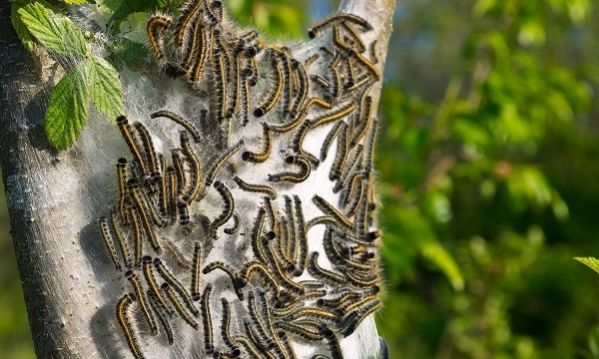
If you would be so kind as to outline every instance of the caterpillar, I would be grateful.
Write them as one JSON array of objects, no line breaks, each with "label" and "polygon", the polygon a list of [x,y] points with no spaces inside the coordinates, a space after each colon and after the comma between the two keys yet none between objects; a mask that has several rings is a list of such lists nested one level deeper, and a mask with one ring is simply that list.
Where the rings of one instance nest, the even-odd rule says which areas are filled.
[{"label": "caterpillar", "polygon": [[164,117],[162,118],[167,118],[178,124],[190,133],[195,142],[198,143],[201,141],[201,134],[198,128],[189,120],[170,111],[166,110],[161,110],[151,114],[150,117],[153,119]]},{"label": "caterpillar", "polygon": [[142,228],[140,222],[140,216],[138,212],[135,208],[132,207],[127,210],[127,214],[133,230],[134,248],[134,255],[133,264],[136,268],[141,264],[142,256],[143,245],[142,238]]},{"label": "caterpillar", "polygon": [[142,177],[146,178],[148,174],[146,169],[145,162],[141,154],[140,146],[133,133],[130,125],[128,119],[124,116],[119,116],[117,119],[117,124],[122,135],[131,152],[134,156],[138,167],[141,172]]},{"label": "caterpillar", "polygon": [[137,180],[131,179],[128,184],[129,190],[132,194],[132,196],[136,205],[137,212],[140,216],[141,224],[148,239],[152,247],[157,254],[161,254],[161,247],[158,241],[153,224],[152,224],[147,212],[146,211],[146,207]]},{"label": "caterpillar", "polygon": [[329,131],[329,132],[325,138],[321,147],[320,156],[320,160],[323,161],[327,158],[330,147],[333,142],[333,141],[339,132],[339,130],[346,124],[343,122],[337,122]]},{"label": "caterpillar", "polygon": [[167,296],[174,306],[176,311],[182,319],[194,329],[198,329],[198,325],[192,317],[191,318],[184,308],[179,298],[168,283],[164,282],[161,286],[162,290],[167,294]]},{"label": "caterpillar", "polygon": [[334,332],[330,328],[323,324],[319,329],[319,333],[326,339],[329,349],[331,353],[331,359],[343,359],[343,356],[339,342]]},{"label": "caterpillar", "polygon": [[202,319],[204,327],[204,345],[206,354],[211,354],[214,352],[213,333],[212,320],[211,316],[210,303],[210,297],[213,287],[210,282],[205,288],[202,295],[201,306],[202,315]]},{"label": "caterpillar", "polygon": [[373,29],[372,25],[367,21],[359,16],[347,13],[340,13],[329,17],[318,23],[314,25],[308,30],[308,34],[310,38],[314,38],[327,28],[338,23],[345,22],[355,23],[357,25],[363,28],[364,30],[369,31]]},{"label": "caterpillar", "polygon": [[230,278],[233,284],[234,289],[239,300],[242,301],[244,300],[244,295],[241,289],[247,285],[247,281],[244,277],[239,275],[232,267],[220,261],[215,262],[211,263],[205,268],[203,273],[207,273],[215,269],[219,269],[227,274]]},{"label": "caterpillar", "polygon": [[133,271],[129,270],[125,275],[127,279],[130,283],[134,289],[136,297],[139,299],[141,309],[149,325],[150,330],[152,335],[155,335],[157,332],[157,327],[155,319],[150,309],[145,293],[142,289],[141,284],[139,280]]},{"label": "caterpillar", "polygon": [[116,221],[118,216],[114,211],[111,215],[110,227],[114,233],[118,243],[125,262],[125,266],[132,269],[133,265],[128,245],[121,230],[120,224]]},{"label": "caterpillar", "polygon": [[162,277],[169,285],[170,287],[174,288],[177,292],[183,299],[187,307],[191,313],[195,316],[199,315],[199,311],[195,308],[191,298],[183,286],[176,278],[166,267],[162,261],[158,258],[154,258],[153,262],[159,273]]},{"label": "caterpillar", "polygon": [[273,59],[271,62],[271,65],[274,69],[276,79],[275,81],[275,85],[270,94],[263,99],[258,107],[254,111],[254,116],[258,118],[263,116],[267,113],[271,111],[275,106],[279,100],[283,91],[284,82],[285,78],[283,71],[279,63]]},{"label": "caterpillar", "polygon": [[308,249],[308,239],[306,233],[306,226],[301,201],[298,195],[294,195],[293,199],[296,218],[297,231],[298,237],[297,239],[299,250],[296,257],[297,268],[293,275],[300,276],[303,272],[306,266]]},{"label": "caterpillar", "polygon": [[318,263],[319,252],[313,252],[310,258],[310,261],[308,267],[308,272],[313,276],[318,279],[322,280],[324,282],[329,283],[333,285],[344,285],[348,283],[348,281],[344,275],[322,268]]},{"label": "caterpillar", "polygon": [[180,134],[180,140],[183,154],[185,155],[189,162],[191,166],[191,179],[188,191],[186,195],[188,198],[187,202],[188,204],[195,200],[200,193],[202,183],[201,163],[199,158],[197,154],[191,146],[188,135],[187,131],[182,131]]},{"label": "caterpillar", "polygon": [[214,220],[211,225],[210,234],[215,240],[216,238],[218,228],[227,223],[232,216],[235,208],[235,203],[232,195],[228,188],[220,181],[216,181],[214,184],[215,188],[221,196],[223,200],[224,208],[222,213],[216,218]]},{"label": "caterpillar", "polygon": [[272,136],[269,127],[266,123],[262,123],[263,131],[263,148],[262,152],[256,153],[248,151],[243,152],[242,159],[249,162],[260,163],[264,162],[270,157],[272,150]]},{"label": "caterpillar", "polygon": [[197,241],[194,244],[193,264],[191,282],[191,292],[192,300],[197,301],[201,298],[200,287],[201,272],[200,268],[203,255],[203,248],[201,242]]},{"label": "caterpillar", "polygon": [[337,140],[337,148],[334,162],[329,175],[329,179],[333,181],[340,179],[341,175],[341,170],[345,163],[347,158],[348,150],[348,133],[349,131],[348,126],[343,126],[340,131],[341,131]]},{"label": "caterpillar", "polygon": [[[294,341],[315,343],[325,340],[333,357],[341,357],[337,336],[350,335],[365,317],[380,307],[378,300],[380,278],[375,257],[380,232],[374,230],[375,197],[371,174],[377,122],[373,115],[377,95],[371,95],[371,85],[380,78],[375,46],[364,42],[361,34],[373,28],[366,20],[351,14],[337,14],[313,26],[308,33],[312,38],[332,31],[332,41],[316,53],[306,53],[296,47],[266,46],[255,30],[243,31],[228,25],[222,1],[188,0],[174,20],[162,15],[153,16],[147,29],[153,56],[165,74],[184,78],[183,91],[189,91],[180,114],[165,109],[151,113],[150,118],[165,120],[157,126],[177,129],[179,139],[160,139],[140,122],[129,122],[125,116],[118,117],[118,126],[131,155],[117,161],[118,202],[111,213],[98,224],[117,270],[124,271],[134,290],[117,305],[117,316],[134,357],[142,357],[126,312],[133,301],[137,301],[141,320],[151,322],[149,332],[163,336],[157,339],[174,346],[177,323],[172,321],[175,314],[196,330],[203,326],[204,354],[222,358],[240,357],[295,358]],[[323,174],[322,167],[336,139],[337,150],[324,172],[334,183],[333,196],[314,196],[304,205],[295,184],[315,185],[307,180]],[[332,266],[320,265],[309,232],[316,225],[325,225],[323,249]],[[302,147],[313,129],[327,135],[317,157]],[[245,148],[243,140],[230,144],[231,138],[248,137],[237,131],[249,124],[247,133],[260,128],[263,140]],[[251,177],[238,170],[255,169],[269,182],[247,182]],[[233,251],[221,261],[203,262],[216,250]],[[275,173],[262,172],[262,162],[285,162]],[[239,303],[220,284],[223,276],[230,279]],[[212,312],[210,301],[213,295],[218,295],[222,311]],[[307,71],[318,61],[323,62],[317,74]],[[266,91],[249,91],[260,82],[265,82]],[[284,207],[277,211],[277,195],[284,195]],[[248,249],[249,260],[234,252]],[[226,241],[215,241],[222,227]],[[305,218],[314,207],[323,213]],[[206,284],[205,275],[219,268],[208,278],[216,282]],[[202,108],[201,97],[207,98],[208,109]],[[216,154],[205,162],[204,153]],[[250,124],[250,116],[261,120]]]},{"label": "caterpillar", "polygon": [[155,176],[159,173],[157,156],[151,135],[147,128],[138,121],[134,122],[134,126],[137,132],[140,136],[144,149],[144,153],[147,155],[146,164],[149,169],[149,176]]},{"label": "caterpillar", "polygon": [[120,217],[122,223],[127,224],[126,206],[127,192],[126,193],[127,160],[124,158],[119,158],[116,165],[117,171],[117,177],[119,192],[118,209]]},{"label": "caterpillar", "polygon": [[316,194],[313,198],[314,203],[322,212],[335,218],[339,224],[348,229],[353,229],[354,225],[347,217],[336,208],[323,198]]},{"label": "caterpillar", "polygon": [[149,299],[150,306],[158,318],[165,333],[169,345],[174,345],[174,337],[173,332],[167,317],[166,318],[167,313],[161,308],[163,308],[158,302],[159,300],[154,292],[149,290],[146,292]]},{"label": "caterpillar", "polygon": [[118,322],[126,338],[127,343],[131,352],[136,359],[143,359],[144,357],[142,353],[137,339],[133,331],[132,325],[131,325],[128,314],[130,305],[136,301],[135,295],[131,294],[124,294],[119,300],[116,307],[116,311]]},{"label": "caterpillar", "polygon": [[117,271],[121,272],[122,268],[111,233],[109,227],[107,219],[105,217],[101,217],[98,222],[100,226],[101,231],[101,235],[108,250]]},{"label": "caterpillar", "polygon": [[275,190],[271,187],[266,185],[262,185],[250,184],[246,182],[237,176],[232,179],[239,187],[241,189],[247,192],[258,193],[262,193],[268,195],[269,198],[276,198],[277,194]]},{"label": "caterpillar", "polygon": [[291,156],[285,161],[288,163],[297,165],[301,168],[299,172],[285,172],[277,174],[269,174],[268,177],[269,181],[274,182],[281,182],[300,183],[305,181],[310,176],[311,172],[311,165],[304,157],[300,156]]},{"label": "caterpillar", "polygon": [[172,311],[165,300],[162,295],[154,274],[152,264],[152,258],[149,256],[144,256],[142,260],[143,264],[143,270],[144,276],[150,288],[149,290],[155,298],[162,308],[164,308],[166,312],[169,316],[172,315]]},{"label": "caterpillar", "polygon": [[232,226],[224,229],[224,233],[231,235],[235,234],[239,231],[241,223],[240,219],[238,214],[234,213],[232,217],[234,222]]},{"label": "caterpillar", "polygon": [[299,325],[293,323],[291,322],[281,321],[276,323],[277,327],[291,333],[293,335],[304,341],[309,342],[319,342],[323,340],[323,336],[320,333],[311,331]]},{"label": "caterpillar", "polygon": [[158,62],[162,61],[164,57],[164,53],[161,45],[158,38],[158,33],[165,30],[169,28],[173,20],[169,16],[161,15],[155,15],[149,19],[146,29],[148,38],[149,39],[153,54],[155,58]]},{"label": "caterpillar", "polygon": [[209,171],[206,176],[206,186],[210,186],[213,182],[218,173],[225,163],[243,146],[244,142],[245,141],[241,140],[234,146],[225,151],[223,155],[218,158],[213,166]]}]

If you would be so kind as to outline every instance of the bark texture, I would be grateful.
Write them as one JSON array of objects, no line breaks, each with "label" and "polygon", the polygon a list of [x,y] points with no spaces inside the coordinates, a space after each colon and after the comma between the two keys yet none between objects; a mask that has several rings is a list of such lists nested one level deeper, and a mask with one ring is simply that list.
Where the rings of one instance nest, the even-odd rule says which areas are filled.
[{"label": "bark texture", "polygon": [[[116,128],[92,113],[82,135],[70,150],[59,153],[51,149],[43,130],[43,121],[49,93],[62,72],[50,58],[30,55],[22,47],[10,23],[10,1],[0,0],[0,71],[0,106],[2,117],[0,124],[0,160],[11,222],[11,232],[15,248],[36,353],[39,358],[84,358],[121,357],[124,353],[121,335],[115,332],[115,308],[116,298],[111,294],[123,291],[124,281],[111,268],[111,264],[96,228],[96,222],[99,215],[108,211],[109,205],[117,197],[114,179],[114,162],[125,149]],[[367,36],[367,40],[378,39],[379,58],[384,62],[388,42],[392,29],[391,23],[396,0],[345,0],[341,6],[341,11],[361,15],[376,27]],[[179,341],[169,356],[175,358],[189,357],[190,338],[186,341]],[[372,93],[374,104],[378,104],[381,81]],[[307,43],[305,48],[321,46],[320,40]],[[369,330],[376,337],[376,330],[371,322]]]}]

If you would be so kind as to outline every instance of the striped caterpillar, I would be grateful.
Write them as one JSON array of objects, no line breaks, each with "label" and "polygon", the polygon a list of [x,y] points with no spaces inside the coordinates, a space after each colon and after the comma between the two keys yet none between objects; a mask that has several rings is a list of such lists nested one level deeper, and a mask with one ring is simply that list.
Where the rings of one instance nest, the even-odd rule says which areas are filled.
[{"label": "striped caterpillar", "polygon": [[[132,354],[139,358],[154,334],[163,333],[169,344],[180,342],[184,323],[203,334],[194,336],[205,356],[242,357],[258,354],[269,357],[300,357],[292,343],[301,342],[321,345],[334,358],[343,356],[338,340],[352,335],[364,320],[380,307],[379,293],[378,234],[375,220],[376,199],[372,171],[377,125],[372,85],[381,80],[377,59],[369,59],[365,50],[373,46],[362,37],[374,27],[356,14],[338,14],[310,28],[309,37],[332,37],[325,51],[296,54],[293,48],[265,44],[256,31],[239,29],[229,24],[222,1],[194,0],[184,4],[177,17],[161,14],[151,17],[147,24],[148,40],[159,71],[172,77],[171,82],[183,81],[185,94],[208,108],[202,111],[163,109],[151,113],[151,119],[119,117],[118,124],[129,153],[116,162],[119,196],[110,225],[106,216],[99,219],[100,231],[116,270],[126,269],[129,286],[117,307],[118,319]],[[151,325],[127,320],[133,311]],[[325,195],[325,187],[336,188],[335,195]],[[314,247],[315,240],[323,243],[324,253]],[[310,79],[317,79],[327,86],[315,86]]]}]

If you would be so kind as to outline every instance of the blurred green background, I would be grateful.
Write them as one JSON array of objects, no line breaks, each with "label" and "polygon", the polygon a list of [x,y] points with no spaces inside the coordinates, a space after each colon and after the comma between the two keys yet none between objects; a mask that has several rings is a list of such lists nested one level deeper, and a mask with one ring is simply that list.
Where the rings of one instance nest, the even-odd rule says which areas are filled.
[{"label": "blurred green background", "polygon": [[[400,0],[394,17],[395,29],[388,60],[380,115],[383,123],[379,147],[380,191],[384,205],[381,216],[384,235],[385,308],[378,316],[379,329],[390,345],[392,358],[477,358],[599,358],[599,277],[571,258],[598,254],[599,212],[599,3],[587,0]],[[34,356],[4,207],[0,214],[0,353],[6,358],[30,358]],[[303,29],[336,8],[338,1],[316,0],[230,0],[226,2],[239,22],[258,25],[275,39],[289,33],[298,40],[305,38]]]}]

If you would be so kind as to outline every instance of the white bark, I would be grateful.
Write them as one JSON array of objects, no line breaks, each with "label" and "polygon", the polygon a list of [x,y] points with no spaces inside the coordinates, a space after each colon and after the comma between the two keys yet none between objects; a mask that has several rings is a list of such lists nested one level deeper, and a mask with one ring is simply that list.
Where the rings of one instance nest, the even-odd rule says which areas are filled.
[{"label": "white bark", "polygon": [[[96,115],[89,119],[83,134],[72,149],[61,153],[51,150],[43,132],[42,123],[49,91],[56,79],[48,58],[34,59],[21,48],[9,22],[10,1],[0,1],[0,28],[5,29],[0,36],[0,63],[3,69],[0,81],[0,108],[4,109],[0,128],[2,138],[0,155],[14,241],[35,349],[39,358],[113,358],[130,356],[115,318],[115,304],[121,294],[130,291],[128,284],[114,269],[101,240],[96,225],[97,217],[107,213],[117,197],[114,162],[127,152],[118,130]],[[367,19],[376,28],[365,35],[367,42],[378,38],[379,68],[383,67],[395,4],[395,0],[345,0],[340,11],[354,13]],[[161,108],[165,104],[157,97],[150,96],[154,91],[146,81],[132,75],[123,77],[127,88],[127,115],[144,122],[150,112]],[[180,336],[174,347],[168,348],[151,339],[142,341],[148,358],[179,358],[202,357],[203,353],[193,337],[200,335],[180,325],[174,329],[187,333]],[[352,336],[342,341],[345,357],[374,357],[378,352],[378,338],[372,317]],[[301,196],[305,205],[308,219],[319,213],[310,200],[316,188],[323,197],[332,196],[331,188],[319,188],[329,180],[316,173],[309,181],[289,192]],[[172,128],[145,122],[157,137],[174,140],[179,136]],[[166,104],[174,106],[181,100],[178,85],[165,85]],[[293,49],[297,56],[329,40],[318,39]],[[319,132],[307,141],[306,149],[318,154],[316,146],[327,133]],[[255,168],[246,168],[240,162],[238,170],[249,182],[261,172]],[[258,130],[234,134],[231,144],[242,137],[249,143],[260,135]],[[209,255],[211,259],[231,257],[228,248],[219,248]],[[315,230],[310,236],[310,244],[316,246],[323,233]],[[246,204],[248,225],[255,214],[249,199]],[[378,104],[381,82],[373,89],[374,105]],[[314,350],[302,349],[298,353],[312,354]],[[140,91],[139,85],[149,87]]]}]

